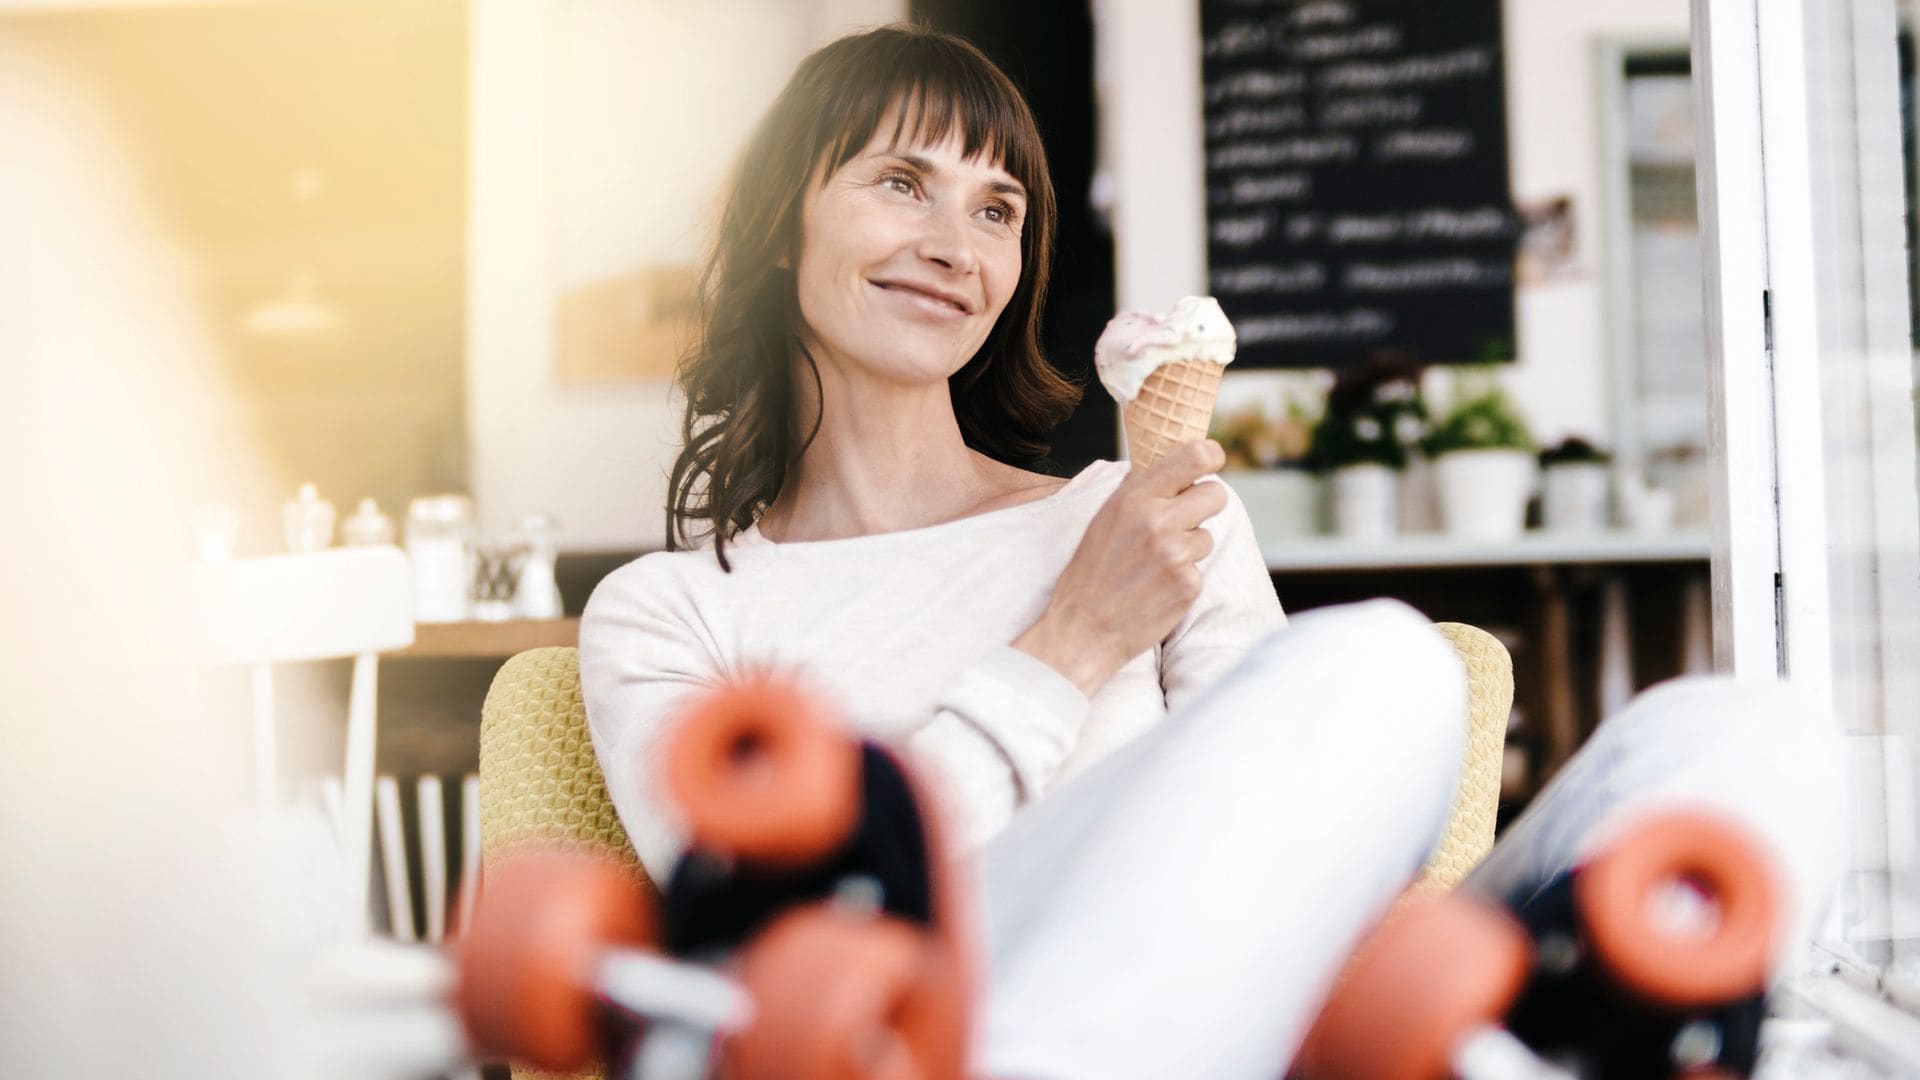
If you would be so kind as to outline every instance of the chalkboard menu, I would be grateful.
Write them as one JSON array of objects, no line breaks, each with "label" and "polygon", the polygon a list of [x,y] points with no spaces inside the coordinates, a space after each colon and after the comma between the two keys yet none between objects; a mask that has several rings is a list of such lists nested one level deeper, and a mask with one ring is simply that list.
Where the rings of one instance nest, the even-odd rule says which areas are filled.
[{"label": "chalkboard menu", "polygon": [[1509,188],[1500,0],[1201,0],[1210,287],[1236,326],[1240,343],[1236,367],[1342,366],[1381,352],[1403,352],[1430,363],[1513,359],[1513,267],[1518,230]]}]

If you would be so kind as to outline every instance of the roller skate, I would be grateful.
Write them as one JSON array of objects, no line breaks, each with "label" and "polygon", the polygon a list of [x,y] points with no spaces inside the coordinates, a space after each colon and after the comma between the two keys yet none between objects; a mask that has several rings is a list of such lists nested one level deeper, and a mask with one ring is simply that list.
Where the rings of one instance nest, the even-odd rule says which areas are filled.
[{"label": "roller skate", "polygon": [[1355,951],[1303,1045],[1292,1074],[1300,1080],[1487,1080],[1548,1077],[1608,1080],[1749,1076],[1754,1068],[1782,906],[1771,860],[1745,830],[1709,813],[1675,810],[1643,818],[1590,859],[1514,908],[1462,894],[1406,899]]},{"label": "roller skate", "polygon": [[657,898],[627,866],[575,852],[527,851],[488,867],[470,929],[458,946],[457,1008],[474,1043],[486,1055],[561,1073],[604,1063],[610,1077],[661,1080],[719,1075],[734,1080],[960,1080],[966,1051],[969,981],[957,897],[933,814],[903,765],[886,751],[843,731],[819,702],[793,685],[763,679],[717,693],[695,705],[671,736],[666,758],[668,790],[687,823],[691,844]]}]

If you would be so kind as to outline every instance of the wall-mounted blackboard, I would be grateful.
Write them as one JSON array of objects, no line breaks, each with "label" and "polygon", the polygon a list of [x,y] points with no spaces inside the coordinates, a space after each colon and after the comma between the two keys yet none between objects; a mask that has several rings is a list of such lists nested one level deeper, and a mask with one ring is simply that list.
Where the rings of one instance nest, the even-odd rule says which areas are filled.
[{"label": "wall-mounted blackboard", "polygon": [[1236,367],[1343,366],[1377,353],[1400,352],[1440,364],[1514,358],[1513,266],[1518,231],[1510,194],[1500,0],[1201,0],[1210,287],[1236,326],[1240,343]]}]

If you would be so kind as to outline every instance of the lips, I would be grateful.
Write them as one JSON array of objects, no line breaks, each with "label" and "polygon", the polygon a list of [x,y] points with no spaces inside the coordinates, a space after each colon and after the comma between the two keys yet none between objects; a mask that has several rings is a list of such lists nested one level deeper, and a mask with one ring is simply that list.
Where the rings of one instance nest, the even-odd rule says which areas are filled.
[{"label": "lips", "polygon": [[874,280],[870,283],[883,290],[925,300],[958,314],[971,314],[972,308],[961,296],[933,287],[910,282]]}]

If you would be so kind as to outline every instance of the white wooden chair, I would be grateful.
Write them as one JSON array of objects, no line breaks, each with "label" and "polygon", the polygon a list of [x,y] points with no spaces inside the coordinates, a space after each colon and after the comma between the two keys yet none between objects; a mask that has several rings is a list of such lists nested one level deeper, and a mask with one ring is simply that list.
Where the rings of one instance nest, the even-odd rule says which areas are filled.
[{"label": "white wooden chair", "polygon": [[[378,776],[375,787],[376,818],[389,924],[393,937],[402,942],[422,941],[438,947],[450,932],[463,925],[478,881],[481,840],[479,817],[479,777],[471,773],[459,779],[460,798],[455,811],[460,838],[458,879],[450,879],[451,862],[447,848],[445,781],[436,774],[418,776],[413,785],[416,799],[415,834],[409,838],[402,807],[403,789],[398,777]],[[410,859],[419,861],[424,925],[416,925],[410,868]],[[449,898],[449,885],[457,882],[457,894]]]},{"label": "white wooden chair", "polygon": [[397,547],[379,546],[203,562],[193,566],[188,588],[200,655],[209,664],[245,666],[250,669],[257,801],[265,817],[280,805],[272,667],[277,664],[351,658],[352,664],[338,827],[344,874],[344,934],[349,937],[364,937],[368,926],[373,824],[378,653],[410,645],[414,638],[412,571],[406,558]]}]

